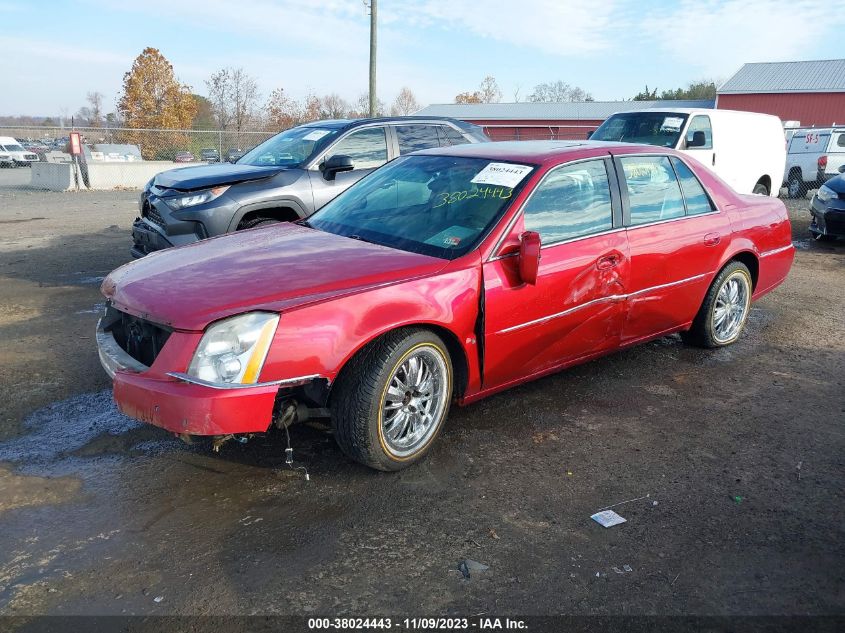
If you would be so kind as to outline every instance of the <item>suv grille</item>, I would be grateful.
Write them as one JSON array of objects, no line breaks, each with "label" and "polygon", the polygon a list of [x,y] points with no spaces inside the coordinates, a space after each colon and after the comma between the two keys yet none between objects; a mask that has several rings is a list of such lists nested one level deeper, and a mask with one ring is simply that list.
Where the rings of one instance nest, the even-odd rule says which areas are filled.
[{"label": "suv grille", "polygon": [[159,226],[165,229],[165,224],[162,217],[156,208],[149,203],[149,201],[145,200],[142,210],[142,216],[146,218],[150,221]]},{"label": "suv grille", "polygon": [[170,330],[151,322],[119,311],[110,306],[105,320],[109,323],[103,328],[112,334],[118,345],[134,359],[147,366],[151,366],[171,334]]}]

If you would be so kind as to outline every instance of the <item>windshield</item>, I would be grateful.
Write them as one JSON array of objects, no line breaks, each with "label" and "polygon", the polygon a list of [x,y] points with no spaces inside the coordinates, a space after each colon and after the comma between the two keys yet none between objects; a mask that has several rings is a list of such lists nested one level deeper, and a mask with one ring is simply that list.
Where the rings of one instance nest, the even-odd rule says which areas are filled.
[{"label": "windshield", "polygon": [[322,149],[339,131],[335,129],[323,129],[316,127],[296,127],[285,131],[267,140],[245,154],[237,160],[237,164],[246,164],[260,166],[274,166],[297,167],[308,161],[315,154],[318,149]]},{"label": "windshield", "polygon": [[307,221],[309,225],[323,231],[379,244],[402,250],[448,259],[453,259],[468,252],[478,244],[497,222],[534,166],[492,161],[488,159],[425,155],[400,158],[375,171],[329,203]]},{"label": "windshield", "polygon": [[638,143],[674,148],[677,144],[688,115],[680,113],[666,112],[639,112],[631,113],[615,114],[608,119],[590,136],[590,140]]},{"label": "windshield", "polygon": [[4,149],[5,151],[14,152],[21,152],[26,151],[20,145],[14,144],[7,144],[4,146],[0,146],[0,148]]}]

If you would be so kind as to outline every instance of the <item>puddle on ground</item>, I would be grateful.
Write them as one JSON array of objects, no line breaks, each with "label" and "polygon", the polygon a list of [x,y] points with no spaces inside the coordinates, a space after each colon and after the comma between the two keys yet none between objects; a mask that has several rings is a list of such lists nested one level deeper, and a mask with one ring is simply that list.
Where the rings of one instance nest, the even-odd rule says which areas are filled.
[{"label": "puddle on ground", "polygon": [[22,507],[58,504],[72,500],[80,490],[81,482],[78,478],[66,476],[67,477],[48,478],[36,476],[28,476],[16,474],[7,466],[0,465],[0,517],[6,511]]},{"label": "puddle on ground", "polygon": [[34,412],[24,420],[23,425],[27,431],[25,435],[0,443],[0,461],[23,463],[51,461],[80,448],[100,434],[119,435],[142,425],[121,414],[113,403],[111,391],[105,390],[96,393],[79,395],[47,406]]}]

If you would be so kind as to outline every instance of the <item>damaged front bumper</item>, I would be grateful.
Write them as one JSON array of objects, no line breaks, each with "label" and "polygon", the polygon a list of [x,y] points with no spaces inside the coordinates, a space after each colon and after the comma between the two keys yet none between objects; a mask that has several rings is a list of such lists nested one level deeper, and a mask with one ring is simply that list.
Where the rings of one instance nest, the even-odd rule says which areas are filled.
[{"label": "damaged front bumper", "polygon": [[227,435],[265,432],[272,422],[275,400],[280,387],[305,384],[312,376],[251,385],[233,385],[229,388],[200,381],[184,374],[164,372],[159,365],[177,365],[169,362],[174,356],[163,351],[150,368],[133,358],[121,348],[112,334],[103,328],[102,321],[98,323],[96,336],[100,360],[104,370],[113,378],[113,395],[119,410],[126,415],[182,435]]}]

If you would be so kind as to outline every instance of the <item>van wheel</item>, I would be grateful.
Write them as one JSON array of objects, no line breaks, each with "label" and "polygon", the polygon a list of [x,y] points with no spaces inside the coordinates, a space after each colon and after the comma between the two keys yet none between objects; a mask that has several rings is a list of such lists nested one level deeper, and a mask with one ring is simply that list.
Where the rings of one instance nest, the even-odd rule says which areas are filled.
[{"label": "van wheel", "polygon": [[366,347],[353,358],[343,370],[334,387],[330,405],[332,422],[337,443],[347,456],[372,468],[385,471],[396,471],[407,467],[423,458],[441,429],[448,414],[453,388],[453,367],[445,344],[437,335],[425,329],[402,329],[390,333]]},{"label": "van wheel", "polygon": [[789,198],[799,198],[804,192],[804,184],[802,178],[796,173],[792,173],[789,177],[787,185],[788,195]]},{"label": "van wheel", "polygon": [[769,190],[764,183],[757,183],[754,188],[753,191],[754,194],[769,196]]},{"label": "van wheel", "polygon": [[685,342],[701,347],[712,348],[722,347],[733,343],[738,339],[744,328],[750,311],[752,284],[750,272],[745,265],[737,261],[733,261],[724,267],[711,285],[689,331],[681,334]]}]

